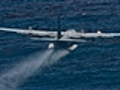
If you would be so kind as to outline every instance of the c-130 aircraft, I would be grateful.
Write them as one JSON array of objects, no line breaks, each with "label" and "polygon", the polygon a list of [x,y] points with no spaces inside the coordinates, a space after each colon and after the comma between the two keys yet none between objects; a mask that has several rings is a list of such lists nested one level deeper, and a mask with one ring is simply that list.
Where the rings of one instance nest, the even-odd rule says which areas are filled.
[{"label": "c-130 aircraft", "polygon": [[50,42],[48,46],[49,49],[58,48],[65,48],[69,50],[70,51],[71,51],[75,50],[78,46],[77,42],[78,43],[83,43],[87,42],[86,39],[90,39],[103,38],[107,38],[120,37],[120,33],[102,33],[101,31],[97,31],[96,33],[89,32],[91,33],[86,33],[82,31],[83,32],[79,32],[73,29],[65,30],[67,31],[63,31],[59,28],[61,27],[60,24],[60,18],[58,15],[58,30],[56,31],[52,31],[48,30],[48,31],[43,29],[41,30],[33,30],[32,27],[28,27],[30,28],[27,30],[23,29],[9,28],[0,27],[0,31],[10,32],[15,33],[27,35],[30,35],[32,37],[37,37],[37,41],[39,38],[39,42],[40,41]]}]

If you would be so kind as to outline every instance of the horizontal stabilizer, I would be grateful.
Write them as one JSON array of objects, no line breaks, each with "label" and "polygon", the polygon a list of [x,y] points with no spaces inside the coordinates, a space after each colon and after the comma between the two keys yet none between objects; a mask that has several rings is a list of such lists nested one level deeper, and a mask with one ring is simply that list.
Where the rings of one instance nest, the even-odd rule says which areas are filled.
[{"label": "horizontal stabilizer", "polygon": [[56,41],[63,42],[77,42],[75,43],[84,42],[88,42],[86,40],[82,39],[58,39],[60,40],[53,38],[38,38],[34,37],[36,38],[30,38],[34,40],[45,41],[58,42]]}]

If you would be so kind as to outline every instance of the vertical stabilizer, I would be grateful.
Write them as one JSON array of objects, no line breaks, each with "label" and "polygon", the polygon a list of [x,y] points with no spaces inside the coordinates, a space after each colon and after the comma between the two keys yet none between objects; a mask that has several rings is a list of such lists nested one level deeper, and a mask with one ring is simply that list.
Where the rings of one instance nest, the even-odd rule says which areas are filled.
[{"label": "vertical stabilizer", "polygon": [[60,16],[58,16],[58,28],[57,39],[60,39],[61,37],[61,27]]}]

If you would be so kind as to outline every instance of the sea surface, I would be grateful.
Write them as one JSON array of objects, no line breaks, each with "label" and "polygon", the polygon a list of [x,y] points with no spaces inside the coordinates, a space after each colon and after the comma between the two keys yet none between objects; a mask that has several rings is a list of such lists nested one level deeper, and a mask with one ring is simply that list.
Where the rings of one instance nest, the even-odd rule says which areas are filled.
[{"label": "sea surface", "polygon": [[[78,43],[79,47],[75,50],[71,52],[64,50],[59,50],[59,52],[55,51],[50,51],[46,48],[49,42],[42,42],[33,40],[26,36],[13,33],[8,33],[0,31],[0,90],[120,90],[120,38],[109,39],[101,40],[96,40],[92,43]],[[57,16],[60,15],[61,19],[61,29],[64,30],[70,29],[72,28],[78,31],[85,30],[85,32],[97,32],[97,30],[101,30],[103,32],[120,32],[120,0],[0,0],[0,27],[17,28],[26,29],[30,26],[34,29],[41,30],[39,29],[44,29],[48,28],[53,29],[57,29]],[[42,59],[44,63],[40,64],[38,63],[42,61]],[[48,60],[52,57],[51,61]]]}]

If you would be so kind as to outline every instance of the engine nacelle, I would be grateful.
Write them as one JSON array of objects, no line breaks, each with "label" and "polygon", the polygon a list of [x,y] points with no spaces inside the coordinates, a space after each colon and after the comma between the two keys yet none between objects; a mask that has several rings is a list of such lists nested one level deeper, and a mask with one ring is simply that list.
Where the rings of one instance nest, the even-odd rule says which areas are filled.
[{"label": "engine nacelle", "polygon": [[54,43],[50,43],[48,46],[49,49],[51,49],[55,47]]},{"label": "engine nacelle", "polygon": [[71,51],[72,51],[76,49],[78,46],[77,44],[74,44],[67,49]]},{"label": "engine nacelle", "polygon": [[65,34],[65,35],[69,36],[73,36],[76,35],[76,30],[74,29],[70,29],[66,31]]}]

